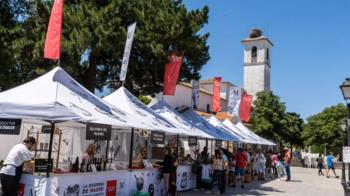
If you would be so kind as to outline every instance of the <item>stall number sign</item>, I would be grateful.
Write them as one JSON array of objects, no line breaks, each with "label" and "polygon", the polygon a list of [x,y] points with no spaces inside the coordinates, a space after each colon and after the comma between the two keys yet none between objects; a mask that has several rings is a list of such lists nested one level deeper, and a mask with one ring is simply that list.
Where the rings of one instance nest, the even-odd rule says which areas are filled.
[{"label": "stall number sign", "polygon": [[189,136],[189,141],[188,139],[189,146],[196,146],[197,144],[197,137]]},{"label": "stall number sign", "polygon": [[47,134],[51,133],[52,127],[51,125],[43,125],[41,131],[43,133],[49,133]]},{"label": "stall number sign", "polygon": [[19,135],[20,131],[21,123],[21,119],[0,119],[0,134],[17,135]]},{"label": "stall number sign", "polygon": [[35,159],[34,162],[34,172],[37,173],[43,173],[47,172],[47,168],[49,167],[49,172],[52,172],[53,160],[54,159],[51,159],[50,164],[49,166],[48,163],[47,159]]},{"label": "stall number sign", "polygon": [[350,147],[343,147],[343,162],[346,163],[350,163]]},{"label": "stall number sign", "polygon": [[222,141],[220,140],[216,140],[215,143],[215,147],[220,147],[218,148],[222,147]]},{"label": "stall number sign", "polygon": [[154,144],[164,144],[165,138],[165,133],[161,132],[153,131],[151,133],[151,143]]},{"label": "stall number sign", "polygon": [[88,123],[86,127],[86,139],[89,140],[111,140],[111,125],[100,124],[94,123]]}]

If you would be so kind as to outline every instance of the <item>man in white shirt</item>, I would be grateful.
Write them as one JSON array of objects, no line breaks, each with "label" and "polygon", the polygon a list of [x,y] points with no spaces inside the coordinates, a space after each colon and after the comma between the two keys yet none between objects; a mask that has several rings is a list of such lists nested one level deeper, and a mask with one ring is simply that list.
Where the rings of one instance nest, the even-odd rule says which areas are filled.
[{"label": "man in white shirt", "polygon": [[0,172],[0,177],[3,195],[4,196],[17,196],[18,188],[23,168],[23,164],[26,162],[31,161],[31,154],[29,150],[30,150],[35,148],[36,142],[34,137],[28,137],[21,143],[16,145],[11,149],[2,166]]}]

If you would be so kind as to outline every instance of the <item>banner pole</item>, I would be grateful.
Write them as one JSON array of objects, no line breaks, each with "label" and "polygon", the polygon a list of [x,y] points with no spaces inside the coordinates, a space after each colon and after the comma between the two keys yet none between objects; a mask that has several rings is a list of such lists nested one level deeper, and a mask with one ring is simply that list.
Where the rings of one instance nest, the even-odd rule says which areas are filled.
[{"label": "banner pole", "polygon": [[176,155],[178,159],[179,156],[179,134],[177,134],[177,144]]},{"label": "banner pole", "polygon": [[130,153],[129,160],[129,169],[132,170],[132,160],[133,150],[134,136],[134,129],[132,126],[131,133],[131,137],[130,148],[129,155]]},{"label": "banner pole", "polygon": [[49,144],[48,155],[47,165],[46,176],[49,177],[50,175],[50,171],[52,167],[51,160],[52,150],[53,138],[55,126],[55,122],[53,120],[51,123],[50,138]]}]

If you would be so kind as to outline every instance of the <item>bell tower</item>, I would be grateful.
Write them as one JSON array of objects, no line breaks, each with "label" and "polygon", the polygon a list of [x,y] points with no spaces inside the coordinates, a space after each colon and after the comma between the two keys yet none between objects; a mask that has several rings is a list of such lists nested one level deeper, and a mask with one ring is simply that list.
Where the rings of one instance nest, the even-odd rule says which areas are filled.
[{"label": "bell tower", "polygon": [[249,37],[241,41],[244,47],[244,88],[248,94],[253,95],[253,102],[256,98],[256,93],[263,91],[270,91],[270,71],[271,67],[270,63],[271,53],[270,49],[274,46],[272,43],[267,37],[263,36],[261,29],[252,29],[249,35]]}]

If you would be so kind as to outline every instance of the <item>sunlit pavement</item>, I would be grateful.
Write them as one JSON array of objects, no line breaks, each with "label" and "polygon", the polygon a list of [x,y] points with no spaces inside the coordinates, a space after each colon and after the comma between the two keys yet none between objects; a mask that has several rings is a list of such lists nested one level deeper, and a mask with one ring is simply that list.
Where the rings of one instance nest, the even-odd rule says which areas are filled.
[{"label": "sunlit pavement", "polygon": [[[244,196],[257,195],[265,195],[278,196],[282,195],[293,196],[335,196],[340,196],[344,195],[343,189],[340,183],[340,178],[335,178],[332,171],[329,179],[324,176],[318,176],[316,169],[309,168],[291,167],[292,176],[292,180],[288,182],[281,180],[281,181],[276,179],[267,181],[254,181],[253,183],[245,184],[244,190],[239,187],[233,188],[231,187],[226,189],[226,193],[220,195],[240,195]],[[213,193],[210,194],[205,191],[188,191],[186,192],[180,192],[179,195],[182,196],[203,195],[201,196],[209,195],[213,195]],[[337,174],[341,177],[341,170],[336,170]]]}]

